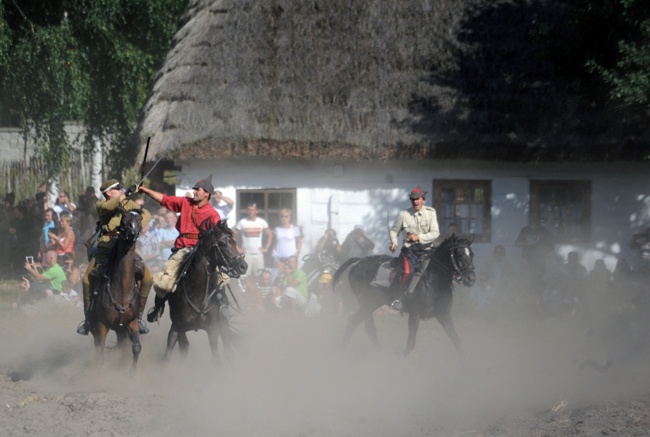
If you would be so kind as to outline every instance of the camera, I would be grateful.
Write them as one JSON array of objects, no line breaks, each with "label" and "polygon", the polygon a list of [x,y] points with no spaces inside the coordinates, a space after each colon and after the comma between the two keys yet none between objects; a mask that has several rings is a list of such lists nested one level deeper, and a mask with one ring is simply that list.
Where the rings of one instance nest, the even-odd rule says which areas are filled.
[{"label": "camera", "polygon": [[30,264],[31,265],[35,264],[34,263],[34,260],[33,256],[26,256],[26,262]]}]

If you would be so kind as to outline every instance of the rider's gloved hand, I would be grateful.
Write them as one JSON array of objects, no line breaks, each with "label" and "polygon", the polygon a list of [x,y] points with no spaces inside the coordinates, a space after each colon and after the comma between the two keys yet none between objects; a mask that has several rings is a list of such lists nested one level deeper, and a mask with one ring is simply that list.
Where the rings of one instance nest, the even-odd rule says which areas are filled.
[{"label": "rider's gloved hand", "polygon": [[125,195],[127,197],[128,197],[134,193],[135,193],[138,191],[139,187],[136,185],[132,185],[126,190]]}]

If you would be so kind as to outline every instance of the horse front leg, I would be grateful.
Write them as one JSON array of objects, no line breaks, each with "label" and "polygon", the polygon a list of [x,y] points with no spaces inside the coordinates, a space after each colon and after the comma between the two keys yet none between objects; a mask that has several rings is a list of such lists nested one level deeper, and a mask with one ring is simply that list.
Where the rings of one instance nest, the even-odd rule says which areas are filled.
[{"label": "horse front leg", "polygon": [[458,355],[462,360],[463,356],[462,345],[459,337],[456,332],[455,327],[451,314],[447,313],[436,317],[439,322],[451,340],[454,345]]},{"label": "horse front leg", "polygon": [[171,357],[172,352],[178,341],[179,334],[174,323],[173,322],[170,328],[167,339],[167,343],[165,352],[162,358],[162,362],[168,362]]},{"label": "horse front leg", "polygon": [[141,345],[139,337],[139,328],[137,320],[133,320],[128,326],[128,330],[132,344],[132,362],[131,371],[135,373],[140,352],[141,352]]},{"label": "horse front leg", "polygon": [[97,326],[92,329],[92,333],[94,338],[95,354],[95,358],[96,364],[102,364],[104,360],[104,353],[106,338],[110,330],[107,326],[101,323],[98,323]]},{"label": "horse front leg", "polygon": [[419,314],[409,313],[408,326],[408,334],[407,343],[405,348],[400,355],[405,357],[413,350],[415,346],[416,338],[419,327],[420,322],[420,318]]}]

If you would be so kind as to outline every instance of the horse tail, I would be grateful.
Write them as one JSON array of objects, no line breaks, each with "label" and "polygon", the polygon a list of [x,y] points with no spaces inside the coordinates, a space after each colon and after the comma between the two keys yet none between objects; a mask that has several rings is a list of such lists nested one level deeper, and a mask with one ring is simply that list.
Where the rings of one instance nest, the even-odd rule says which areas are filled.
[{"label": "horse tail", "polygon": [[332,280],[332,287],[335,292],[336,285],[340,277],[343,273],[345,271],[353,264],[359,261],[362,258],[356,257],[352,257],[354,258],[350,258],[343,263],[337,270],[334,274]]}]

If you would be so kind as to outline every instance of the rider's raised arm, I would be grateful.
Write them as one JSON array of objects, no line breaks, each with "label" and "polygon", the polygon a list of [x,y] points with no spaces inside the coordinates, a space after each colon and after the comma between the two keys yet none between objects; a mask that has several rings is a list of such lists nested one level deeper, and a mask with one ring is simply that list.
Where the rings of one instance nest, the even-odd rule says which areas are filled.
[{"label": "rider's raised arm", "polygon": [[138,188],[138,192],[146,194],[148,196],[158,203],[161,203],[163,199],[163,193],[158,192],[147,187],[141,186]]}]

